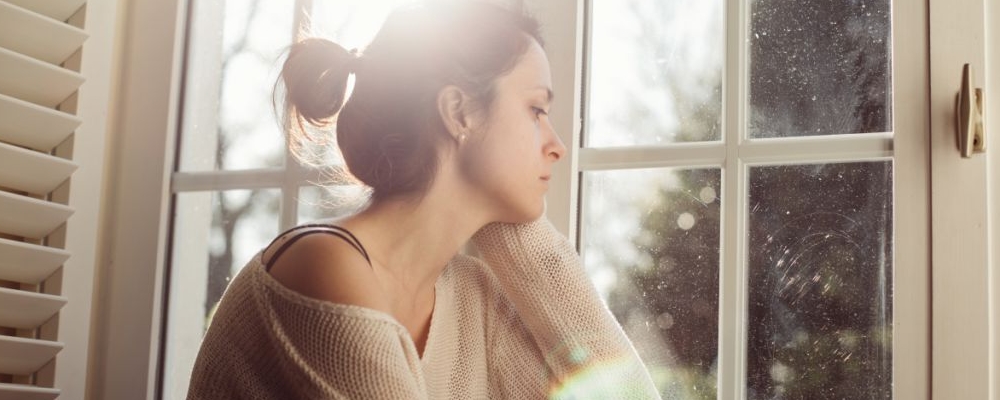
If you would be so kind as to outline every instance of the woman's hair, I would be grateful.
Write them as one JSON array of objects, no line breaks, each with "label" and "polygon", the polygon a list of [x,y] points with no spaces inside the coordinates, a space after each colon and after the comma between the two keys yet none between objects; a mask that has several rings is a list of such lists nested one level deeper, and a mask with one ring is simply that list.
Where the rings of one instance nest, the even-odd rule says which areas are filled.
[{"label": "woman's hair", "polygon": [[[494,81],[514,67],[532,39],[542,44],[537,21],[520,12],[473,0],[426,1],[392,11],[370,44],[362,51],[348,50],[326,39],[310,38],[300,40],[291,47],[278,81],[285,86],[285,118],[292,144],[312,140],[306,125],[323,128],[335,122],[337,142],[350,174],[372,189],[372,200],[425,192],[436,173],[440,148],[450,139],[437,108],[437,95],[446,85],[455,85],[471,97],[475,106],[482,110],[489,110],[495,95]],[[354,91],[344,103],[350,73],[355,75]]]}]

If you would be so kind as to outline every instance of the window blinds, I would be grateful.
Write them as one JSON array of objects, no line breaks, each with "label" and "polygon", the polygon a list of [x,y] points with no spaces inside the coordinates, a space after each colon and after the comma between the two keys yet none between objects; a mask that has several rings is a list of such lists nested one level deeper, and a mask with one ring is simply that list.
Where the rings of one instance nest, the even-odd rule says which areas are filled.
[{"label": "window blinds", "polygon": [[82,121],[75,116],[76,106],[74,96],[84,79],[78,71],[79,62],[67,62],[76,56],[87,36],[84,30],[67,22],[82,9],[86,0],[0,0],[0,399],[55,399],[60,389],[51,387],[52,379],[39,379],[39,372],[52,364],[63,346],[58,340],[58,327],[45,329],[68,300],[45,284],[72,255],[52,244],[48,237],[63,231],[73,209],[52,199],[67,197],[51,195],[58,189],[64,190],[77,165],[72,161],[73,133]]}]

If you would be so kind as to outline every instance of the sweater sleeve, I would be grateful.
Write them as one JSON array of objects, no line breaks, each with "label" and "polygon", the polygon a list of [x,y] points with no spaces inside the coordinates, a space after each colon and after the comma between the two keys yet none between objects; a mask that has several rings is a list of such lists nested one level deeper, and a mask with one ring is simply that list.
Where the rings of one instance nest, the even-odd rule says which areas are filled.
[{"label": "sweater sleeve", "polygon": [[600,297],[583,268],[579,256],[568,241],[545,218],[526,224],[493,223],[480,230],[473,238],[475,245],[497,279],[541,353],[550,372],[551,398],[606,398],[659,399],[658,394],[646,369],[632,345]]}]

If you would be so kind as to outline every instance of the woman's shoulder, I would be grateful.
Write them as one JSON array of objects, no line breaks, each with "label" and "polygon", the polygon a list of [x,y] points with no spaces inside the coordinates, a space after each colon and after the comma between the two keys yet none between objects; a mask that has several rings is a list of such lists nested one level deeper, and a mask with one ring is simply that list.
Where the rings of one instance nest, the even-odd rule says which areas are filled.
[{"label": "woman's shoulder", "polygon": [[[220,301],[211,311],[212,326],[220,324],[228,328],[216,328],[230,331],[248,329],[248,319],[261,318],[280,318],[286,327],[299,326],[293,329],[326,329],[347,320],[354,325],[376,329],[387,326],[392,332],[405,331],[389,313],[371,307],[348,302],[336,302],[308,295],[287,286],[269,273],[263,261],[264,249],[253,256],[231,281]],[[312,321],[304,325],[299,325],[304,321]]]},{"label": "woman's shoulder", "polygon": [[[297,232],[290,232],[278,237],[273,244],[263,251],[260,257],[261,262],[272,279],[286,288],[298,294],[312,299],[334,303],[364,307],[384,312],[389,312],[388,300],[380,292],[376,277],[365,253],[359,251],[358,245],[354,244],[342,235],[330,234],[302,234],[302,229]],[[321,226],[309,229],[324,230]]]},{"label": "woman's shoulder", "polygon": [[457,254],[451,261],[441,278],[448,283],[458,296],[466,298],[465,302],[471,297],[480,298],[484,301],[495,301],[502,290],[495,275],[487,263],[481,259],[472,255],[464,254]]}]

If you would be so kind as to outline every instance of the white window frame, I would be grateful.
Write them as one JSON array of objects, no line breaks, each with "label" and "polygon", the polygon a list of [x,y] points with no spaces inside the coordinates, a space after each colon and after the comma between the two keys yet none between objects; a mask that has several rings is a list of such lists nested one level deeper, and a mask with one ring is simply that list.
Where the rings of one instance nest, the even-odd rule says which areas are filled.
[{"label": "white window frame", "polygon": [[[115,58],[111,65],[119,77],[105,82],[113,91],[108,122],[111,134],[105,156],[106,176],[97,260],[100,271],[95,276],[90,361],[87,378],[87,398],[159,399],[157,390],[165,285],[171,170],[174,157],[187,5],[184,0],[118,1],[118,9],[103,8],[116,21]],[[550,115],[568,149],[580,148],[584,6],[584,0],[533,1],[532,9],[546,27],[549,57],[554,71],[573,71],[553,75],[554,90],[561,94]],[[553,174],[553,184],[548,197],[548,217],[570,239],[577,237],[579,171],[615,167],[623,155],[614,151],[571,151]],[[901,286],[913,288],[911,292],[895,292],[894,325],[903,320],[915,326],[930,326],[928,297],[930,282],[915,276],[914,281]],[[895,336],[894,368],[914,368],[913,375],[929,377],[930,359],[926,339]],[[722,271],[720,297],[724,315],[733,315],[743,302],[737,283],[742,279],[731,266]],[[895,142],[897,182],[909,165],[927,169],[926,152],[915,151],[924,143]],[[740,398],[742,369],[739,362],[720,368],[719,398]],[[720,356],[739,359],[742,331],[732,328],[732,321],[722,321],[720,328]],[[991,348],[993,372],[1000,370],[996,322],[1000,318],[999,273],[993,272]],[[716,148],[695,146],[650,150],[650,165],[660,165],[655,157],[672,155],[672,151],[705,153],[703,165],[721,165]],[[894,64],[925,65],[929,59],[927,42],[903,48],[897,44]],[[926,206],[906,206],[907,202],[896,201],[896,230],[906,229],[902,221],[917,225],[926,220]],[[926,4],[894,1],[894,21],[928,21]],[[900,101],[907,98],[926,98],[927,87],[895,87],[896,108],[926,109],[926,105]],[[897,398],[929,398],[929,380],[908,384],[894,379]],[[741,167],[733,162],[737,143],[726,142],[724,182],[740,182]],[[743,31],[727,30],[727,53],[743,57]],[[921,26],[893,22],[896,37],[927,37]],[[739,227],[738,206],[730,196],[724,198],[728,211],[723,211],[726,227]],[[895,131],[927,132],[927,118],[913,121],[894,121]],[[895,71],[894,83],[931,75],[920,67],[912,72]],[[929,188],[919,187],[894,193],[897,200],[929,195]],[[726,3],[740,6],[739,12],[727,14],[727,26],[733,26],[746,12],[744,2]],[[992,138],[992,171],[997,171],[1000,141]],[[906,257],[930,259],[928,254],[896,254],[894,265],[903,265]],[[1000,224],[1000,208],[992,201],[993,233]],[[742,246],[740,238],[727,233],[722,246]],[[874,137],[867,149],[872,155],[885,150]],[[1000,173],[993,175],[991,197],[996,198],[1000,182]],[[740,71],[726,70],[726,83],[738,82]],[[737,126],[743,111],[728,115],[727,126]],[[738,97],[726,95],[726,107],[740,107]],[[993,234],[993,270],[1000,241]],[[722,259],[723,265],[736,266],[735,253]],[[990,380],[992,398],[998,398],[995,378]],[[1000,21],[997,9],[988,7],[994,21]],[[934,370],[950,367],[934,359]],[[1000,81],[995,67],[988,79]],[[997,115],[998,102],[992,102],[993,115]],[[915,242],[929,243],[929,238],[914,238]],[[902,154],[918,154],[912,159],[903,159]],[[896,273],[897,281],[910,278]]]},{"label": "white window frame", "polygon": [[[989,172],[987,203],[990,207],[987,212],[990,216],[989,233],[990,238],[988,262],[990,281],[989,289],[991,317],[986,329],[990,332],[989,345],[990,370],[989,375],[989,399],[1000,400],[1000,363],[1000,143],[999,124],[992,122],[992,136],[988,143],[989,164],[987,168]],[[990,93],[996,93],[1000,88],[1000,51],[987,51],[986,67],[986,85]],[[987,6],[986,43],[992,44],[994,50],[1000,42],[1000,7],[994,2],[992,6]],[[1000,101],[994,100],[987,105],[988,109],[987,113],[992,116],[993,121],[1000,117]]]},{"label": "white window frame", "polygon": [[[931,224],[933,228],[931,253],[933,266],[932,335],[935,339],[932,354],[934,373],[932,377],[933,396],[943,398],[981,398],[1000,399],[1000,389],[997,381],[1000,377],[1000,270],[999,250],[1000,236],[1000,168],[996,118],[999,114],[996,102],[1000,72],[1000,59],[996,50],[1000,40],[1000,8],[994,0],[931,0],[929,4],[931,101],[930,108],[931,127],[932,203],[942,205],[934,208]],[[967,63],[973,67],[973,85],[985,90],[987,153],[965,158],[959,157],[955,136],[955,96],[960,87],[962,66]]]},{"label": "white window frame", "polygon": [[163,283],[169,197],[169,174],[174,154],[173,135],[176,127],[182,54],[185,2],[181,0],[129,1],[119,0],[115,62],[118,81],[110,86],[114,92],[109,120],[110,138],[104,166],[107,172],[101,234],[102,245],[97,258],[100,268],[96,277],[90,364],[88,370],[87,399],[158,399],[156,388],[164,287]]}]

